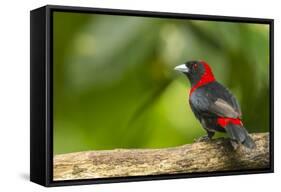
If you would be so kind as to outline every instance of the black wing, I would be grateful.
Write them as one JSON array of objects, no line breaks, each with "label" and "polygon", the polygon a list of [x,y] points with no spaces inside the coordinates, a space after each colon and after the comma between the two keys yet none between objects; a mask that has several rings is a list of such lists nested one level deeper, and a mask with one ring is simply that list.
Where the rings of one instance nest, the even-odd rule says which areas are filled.
[{"label": "black wing", "polygon": [[[191,107],[197,118],[200,120],[200,116],[207,117],[214,117],[221,116],[219,117],[237,118],[241,118],[241,111],[238,103],[235,98],[230,92],[230,91],[220,84],[215,82],[201,87],[194,91],[190,98]],[[249,135],[247,131],[243,126],[233,124],[229,124],[225,127],[224,127],[230,138],[237,141],[245,146],[249,148],[255,148],[255,144]]]},{"label": "black wing", "polygon": [[223,86],[217,82],[214,82],[201,87],[200,87],[191,95],[190,102],[192,110],[196,113],[199,113],[206,116],[216,116],[232,118],[241,118],[242,114],[238,103],[234,96],[230,93],[230,91]]}]

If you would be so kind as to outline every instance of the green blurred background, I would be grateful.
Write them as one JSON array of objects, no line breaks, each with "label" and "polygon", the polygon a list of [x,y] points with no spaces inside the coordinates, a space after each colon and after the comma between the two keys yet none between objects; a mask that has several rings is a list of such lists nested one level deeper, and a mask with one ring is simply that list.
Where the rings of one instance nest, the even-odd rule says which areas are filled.
[{"label": "green blurred background", "polygon": [[[53,36],[54,40],[53,48],[54,62],[54,153],[58,154],[78,151],[123,148],[153,148],[170,147],[190,143],[195,139],[206,134],[192,113],[188,103],[188,93],[190,85],[185,76],[173,70],[175,66],[188,60],[203,59],[210,64],[218,81],[228,87],[235,95],[240,103],[243,114],[244,124],[250,132],[265,132],[269,130],[269,26],[265,24],[252,24],[208,21],[119,16],[72,13],[54,12],[53,22],[54,26]],[[217,133],[216,137],[226,135]]]}]

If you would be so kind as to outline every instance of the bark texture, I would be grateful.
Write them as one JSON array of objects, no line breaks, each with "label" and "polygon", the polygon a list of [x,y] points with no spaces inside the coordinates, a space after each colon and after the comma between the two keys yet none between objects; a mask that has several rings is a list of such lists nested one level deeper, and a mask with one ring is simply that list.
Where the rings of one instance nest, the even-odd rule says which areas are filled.
[{"label": "bark texture", "polygon": [[62,154],[54,156],[54,170],[53,180],[65,180],[97,178],[144,175],[174,174],[177,173],[204,172],[253,169],[265,168],[269,168],[269,133],[256,133],[251,135],[256,144],[256,149],[250,150],[240,145],[235,151],[231,145],[229,139],[221,138],[206,142],[199,142],[171,148],[153,149],[121,149],[98,151],[90,151]]}]

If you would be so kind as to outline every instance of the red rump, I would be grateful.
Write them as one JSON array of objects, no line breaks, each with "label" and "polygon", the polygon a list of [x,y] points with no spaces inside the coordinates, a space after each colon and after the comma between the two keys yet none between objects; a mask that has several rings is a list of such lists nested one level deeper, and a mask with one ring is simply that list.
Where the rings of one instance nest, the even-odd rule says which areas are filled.
[{"label": "red rump", "polygon": [[189,96],[199,87],[209,83],[215,81],[215,79],[211,69],[207,63],[203,61],[199,61],[204,65],[205,71],[200,80],[197,84],[192,87],[190,91]]},{"label": "red rump", "polygon": [[230,118],[224,117],[219,117],[217,120],[217,124],[221,126],[222,127],[224,127],[228,125],[229,123],[237,125],[242,125],[243,127],[243,124],[241,120],[239,119]]}]

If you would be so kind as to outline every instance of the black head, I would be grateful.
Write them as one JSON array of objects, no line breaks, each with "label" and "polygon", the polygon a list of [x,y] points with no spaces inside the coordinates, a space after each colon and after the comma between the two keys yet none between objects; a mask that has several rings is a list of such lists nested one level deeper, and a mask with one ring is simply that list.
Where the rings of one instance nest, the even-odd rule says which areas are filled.
[{"label": "black head", "polygon": [[189,61],[184,64],[179,65],[174,68],[174,69],[183,73],[187,76],[190,81],[192,85],[197,84],[202,78],[206,76],[211,77],[213,78],[213,74],[210,67],[209,66],[206,62],[202,61]]}]

